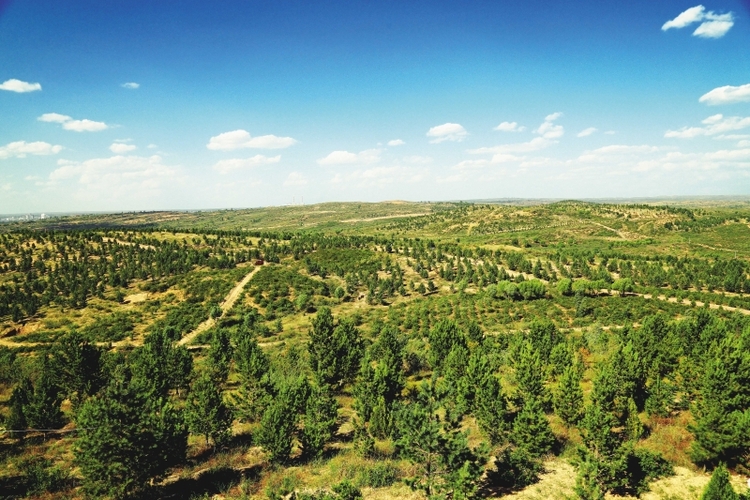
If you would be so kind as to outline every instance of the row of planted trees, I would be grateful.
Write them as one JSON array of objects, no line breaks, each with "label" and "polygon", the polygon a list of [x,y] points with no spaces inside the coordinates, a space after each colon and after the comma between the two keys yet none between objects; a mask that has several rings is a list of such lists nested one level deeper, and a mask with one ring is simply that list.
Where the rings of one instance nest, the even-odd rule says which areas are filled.
[{"label": "row of planted trees", "polygon": [[[351,320],[335,320],[329,309],[322,308],[313,319],[306,356],[294,349],[274,360],[257,343],[258,315],[247,315],[235,334],[217,329],[204,359],[195,368],[189,350],[176,344],[176,333],[168,329],[150,334],[143,346],[126,353],[105,351],[70,333],[51,350],[37,356],[39,376],[18,379],[11,398],[11,414],[6,426],[11,430],[54,429],[66,424],[60,402],[70,400],[76,430],[75,459],[90,494],[123,497],[138,491],[176,466],[185,463],[188,433],[203,437],[207,445],[222,446],[232,440],[231,426],[236,419],[253,423],[253,441],[264,449],[271,463],[321,458],[342,423],[336,394],[351,391],[354,397],[353,438],[356,452],[373,457],[376,440],[390,440],[397,455],[411,462],[415,473],[406,481],[429,497],[472,498],[488,485],[514,489],[534,482],[542,469],[543,458],[563,445],[553,434],[548,417],[554,414],[583,437],[577,456],[577,495],[584,499],[602,498],[606,492],[639,495],[652,479],[672,473],[668,462],[639,443],[647,431],[640,415],[664,416],[690,408],[696,422],[689,428],[696,440],[690,454],[698,464],[746,468],[750,447],[750,329],[741,322],[727,323],[703,311],[694,317],[671,323],[658,316],[645,318],[640,328],[626,328],[614,334],[614,346],[594,368],[593,390],[584,396],[582,382],[586,368],[583,346],[548,322],[533,322],[528,330],[504,338],[486,337],[476,326],[465,332],[449,319],[433,323],[426,338],[427,364],[416,371],[408,367],[408,337],[391,325],[379,324],[367,340]],[[473,421],[481,435],[480,445],[469,446]],[[226,384],[232,367],[240,382],[237,387]]]}]

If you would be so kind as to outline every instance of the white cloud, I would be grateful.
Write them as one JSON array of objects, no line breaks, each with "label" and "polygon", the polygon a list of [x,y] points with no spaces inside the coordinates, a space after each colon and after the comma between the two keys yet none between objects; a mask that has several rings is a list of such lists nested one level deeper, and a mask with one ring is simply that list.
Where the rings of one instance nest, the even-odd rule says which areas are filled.
[{"label": "white cloud", "polygon": [[140,86],[140,84],[135,82],[127,82],[120,85],[124,88],[129,89],[138,89]]},{"label": "white cloud", "polygon": [[303,186],[308,184],[308,180],[302,173],[298,172],[290,172],[283,184],[285,186]]},{"label": "white cloud", "polygon": [[725,117],[721,114],[717,114],[706,118],[702,122],[706,127],[684,127],[678,130],[670,130],[665,133],[665,138],[692,138],[702,136],[712,136],[742,129],[750,127],[750,117]]},{"label": "white cloud", "polygon": [[544,121],[535,132],[546,139],[555,139],[564,136],[564,129],[561,125],[557,125],[553,122],[563,116],[562,112],[557,112],[546,116]]},{"label": "white cloud", "polygon": [[429,142],[433,144],[449,141],[459,142],[464,140],[468,133],[461,124],[453,123],[446,123],[444,124],[430,128],[426,135],[428,137],[433,137],[433,139]]},{"label": "white cloud", "polygon": [[42,91],[41,83],[30,83],[26,82],[16,79],[10,79],[0,84],[0,90],[4,90],[19,93],[24,93],[36,91]]},{"label": "white cloud", "polygon": [[704,17],[705,8],[702,4],[688,9],[681,13],[675,18],[665,23],[664,24],[661,29],[664,31],[674,28],[680,29],[694,23],[702,21]]},{"label": "white cloud", "polygon": [[353,186],[363,188],[383,187],[395,184],[406,184],[419,182],[425,179],[429,171],[424,168],[419,168],[396,166],[381,166],[362,170],[356,170],[352,172],[338,173],[332,178],[330,182],[335,185],[343,186],[348,189]]},{"label": "white cloud", "polygon": [[406,142],[400,139],[395,139],[393,140],[388,141],[387,145],[390,146],[398,146],[406,144],[404,143]]},{"label": "white cloud", "polygon": [[121,154],[138,149],[135,145],[126,144],[121,142],[116,142],[111,144],[109,148],[113,153],[117,154]]},{"label": "white cloud", "polygon": [[263,155],[256,155],[252,157],[243,159],[227,159],[218,161],[212,168],[222,174],[226,174],[234,170],[244,169],[262,165],[277,163],[281,160],[281,156],[268,157]]},{"label": "white cloud", "polygon": [[590,127],[585,129],[577,134],[577,137],[586,137],[591,135],[598,131],[598,129],[594,127]]},{"label": "white cloud", "polygon": [[657,153],[662,150],[659,147],[646,145],[609,145],[593,150],[585,152],[578,157],[576,161],[585,163],[604,164],[619,163],[625,161],[631,161],[636,157]]},{"label": "white cloud", "polygon": [[721,38],[733,27],[734,23],[733,21],[709,21],[703,23],[693,32],[693,36],[696,36],[704,38]]},{"label": "white cloud", "polygon": [[737,145],[738,148],[750,148],[750,140],[741,140],[743,141],[739,141]]},{"label": "white cloud", "polygon": [[403,162],[411,164],[417,164],[424,165],[432,163],[434,159],[428,156],[411,155],[409,156],[405,156],[402,160]]},{"label": "white cloud", "polygon": [[734,17],[733,13],[717,14],[712,11],[706,11],[704,5],[699,5],[688,9],[681,13],[676,18],[666,22],[661,28],[664,32],[673,28],[680,29],[699,22],[702,23],[693,31],[693,36],[704,38],[719,38],[725,35],[734,25]]},{"label": "white cloud", "polygon": [[111,201],[119,199],[131,200],[160,193],[163,187],[172,187],[178,172],[177,168],[164,165],[160,156],[145,157],[120,155],[107,158],[97,158],[79,162],[64,160],[58,161],[59,168],[50,173],[48,182],[52,185],[72,181],[82,186],[77,196],[86,200]]},{"label": "white cloud", "polygon": [[107,124],[103,122],[99,122],[86,119],[81,120],[73,120],[65,122],[62,126],[64,130],[69,130],[78,132],[82,132],[86,131],[91,132],[95,132],[105,130],[109,128]]},{"label": "white cloud", "polygon": [[356,154],[345,151],[334,151],[325,157],[317,160],[317,164],[326,166],[347,165],[362,165],[375,163],[380,160],[380,149],[369,149]]},{"label": "white cloud", "polygon": [[234,131],[226,132],[210,138],[207,148],[213,150],[228,151],[246,148],[265,149],[281,149],[289,147],[298,142],[290,137],[280,137],[273,135],[268,135],[253,137],[245,130],[240,129]]},{"label": "white cloud", "polygon": [[73,119],[69,116],[56,113],[46,113],[38,117],[38,121],[56,123],[63,123]]},{"label": "white cloud", "polygon": [[750,102],[750,84],[747,84],[739,86],[729,86],[729,85],[716,88],[712,90],[700,97],[699,101],[711,105],[729,104],[743,102]]},{"label": "white cloud", "polygon": [[15,158],[23,158],[27,155],[49,155],[56,154],[62,151],[63,147],[59,145],[52,145],[48,143],[39,141],[35,142],[17,141],[0,147],[0,159]]},{"label": "white cloud", "polygon": [[149,149],[156,149],[159,147],[155,144],[150,144],[146,147]]},{"label": "white cloud", "polygon": [[79,120],[75,120],[69,116],[56,113],[46,113],[37,118],[39,121],[53,123],[58,123],[62,124],[63,129],[79,132],[87,131],[88,132],[93,132],[105,130],[110,127],[104,122],[99,122],[86,119]]},{"label": "white cloud", "polygon": [[526,127],[522,126],[519,126],[517,122],[508,122],[506,121],[499,124],[499,125],[493,128],[497,131],[508,132],[520,132],[524,131]]},{"label": "white cloud", "polygon": [[507,144],[491,147],[486,147],[470,150],[467,151],[471,154],[484,154],[488,153],[501,154],[524,153],[540,150],[549,147],[557,142],[541,137],[536,137],[530,141],[522,143]]}]

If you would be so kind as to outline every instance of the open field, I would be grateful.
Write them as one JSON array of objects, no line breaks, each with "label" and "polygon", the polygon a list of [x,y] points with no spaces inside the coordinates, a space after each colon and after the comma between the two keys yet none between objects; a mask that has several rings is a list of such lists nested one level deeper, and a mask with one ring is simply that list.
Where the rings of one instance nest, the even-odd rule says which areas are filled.
[{"label": "open field", "polygon": [[[193,423],[182,459],[128,493],[140,497],[221,498],[280,498],[295,491],[319,498],[334,485],[350,480],[367,499],[425,498],[425,491],[410,489],[410,479],[427,477],[424,454],[409,451],[407,413],[422,409],[436,421],[437,435],[453,444],[434,453],[464,449],[460,463],[481,462],[463,494],[450,470],[456,465],[436,460],[433,494],[518,498],[576,498],[576,480],[587,463],[599,467],[594,481],[611,498],[698,499],[717,463],[728,463],[736,491],[744,491],[750,450],[746,442],[723,450],[713,449],[696,424],[714,426],[709,410],[750,413],[750,357],[750,206],[745,200],[667,200],[668,204],[598,204],[570,201],[536,205],[445,203],[342,203],[232,211],[134,213],[71,217],[0,226],[0,424],[10,431],[0,436],[0,497],[80,498],[92,477],[75,446],[85,436],[80,409],[106,399],[112,381],[148,373],[146,385],[165,379],[159,394],[182,416],[194,415],[200,377],[209,375],[221,401],[233,409],[228,433],[202,431]],[[293,417],[285,456],[274,455],[266,435],[274,407]],[[37,432],[35,399],[49,386],[45,403],[60,409],[47,432]],[[101,360],[76,373],[70,360],[85,350]],[[309,429],[319,429],[324,438],[314,454]],[[619,485],[603,471],[614,470],[631,482]],[[319,420],[334,405],[333,424]],[[733,363],[735,373],[726,374],[719,368]],[[735,407],[713,407],[731,399]],[[28,402],[18,403],[23,386]],[[330,311],[330,328],[321,320]]]}]

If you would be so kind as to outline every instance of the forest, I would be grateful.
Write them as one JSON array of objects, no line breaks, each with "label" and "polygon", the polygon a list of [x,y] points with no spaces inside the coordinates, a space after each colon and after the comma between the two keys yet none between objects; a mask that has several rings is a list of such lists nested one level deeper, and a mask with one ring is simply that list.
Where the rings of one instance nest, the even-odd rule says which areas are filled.
[{"label": "forest", "polygon": [[186,498],[337,500],[406,498],[411,499],[750,499],[750,203],[607,204],[566,201],[541,205],[470,203],[347,203],[232,211],[72,216],[0,225],[0,498],[115,499]]}]

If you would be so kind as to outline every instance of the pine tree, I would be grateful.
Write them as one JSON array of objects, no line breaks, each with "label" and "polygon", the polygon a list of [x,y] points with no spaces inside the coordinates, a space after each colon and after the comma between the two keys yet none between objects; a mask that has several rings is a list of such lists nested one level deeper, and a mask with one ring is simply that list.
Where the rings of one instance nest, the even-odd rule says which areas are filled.
[{"label": "pine tree", "polygon": [[51,367],[57,378],[62,391],[71,401],[76,409],[84,399],[96,393],[106,382],[102,369],[103,361],[103,353],[99,348],[91,344],[77,332],[71,332],[58,339],[52,351],[52,357],[50,361]]},{"label": "pine tree", "polygon": [[691,454],[694,461],[705,463],[731,462],[750,453],[750,328],[746,328],[741,337],[737,338],[730,334],[709,353],[709,358],[705,364],[699,392],[699,397],[692,408],[696,423],[688,428],[696,435]]},{"label": "pine tree", "polygon": [[579,422],[583,415],[583,391],[581,387],[581,375],[579,370],[574,365],[570,365],[565,369],[560,378],[558,388],[554,395],[554,408],[557,415],[568,425],[575,425]]},{"label": "pine tree", "polygon": [[474,405],[474,414],[478,424],[483,433],[488,437],[492,445],[496,445],[501,443],[505,440],[508,430],[508,426],[506,421],[507,415],[507,404],[499,380],[491,373],[482,379],[480,384],[476,388],[476,395]]},{"label": "pine tree", "polygon": [[322,454],[325,445],[331,438],[337,427],[339,405],[332,395],[329,388],[324,386],[313,389],[307,401],[306,410],[303,419],[303,427],[301,439],[304,454],[309,458],[319,458]]},{"label": "pine tree", "polygon": [[75,463],[79,466],[84,477],[84,488],[90,495],[122,498],[145,487],[151,479],[162,476],[169,468],[185,460],[187,445],[187,430],[172,405],[162,399],[151,399],[132,378],[128,368],[121,366],[116,370],[110,383],[102,392],[84,402],[76,417],[79,438],[75,445]]},{"label": "pine tree", "polygon": [[223,328],[219,328],[213,334],[208,352],[208,366],[215,383],[223,385],[226,381],[228,377],[233,351],[230,339],[229,331]]},{"label": "pine tree", "polygon": [[579,467],[574,490],[578,499],[583,500],[604,500],[605,496],[603,491],[599,482],[600,473],[598,465],[595,460],[587,460],[580,463]]},{"label": "pine tree", "polygon": [[[23,431],[29,427],[26,415],[26,409],[33,394],[33,386],[31,381],[28,377],[24,377],[12,391],[9,403],[10,405],[10,414],[6,423],[6,427],[10,430]],[[12,434],[21,440],[24,436],[24,433],[20,432]]]},{"label": "pine tree", "polygon": [[631,397],[628,402],[626,425],[626,430],[628,437],[631,441],[638,441],[643,436],[644,428],[639,416],[637,407],[635,402]]},{"label": "pine tree", "polygon": [[518,361],[515,366],[516,372],[516,379],[520,396],[524,399],[535,399],[542,403],[545,407],[549,400],[549,394],[547,389],[544,385],[544,368],[538,351],[528,342],[524,342],[521,347]]},{"label": "pine tree", "polygon": [[538,400],[534,398],[527,398],[524,402],[522,409],[513,422],[513,426],[511,434],[511,441],[517,446],[526,449],[532,456],[539,457],[550,451],[555,442],[555,438],[547,419]]},{"label": "pine tree", "polygon": [[429,342],[430,346],[429,355],[429,360],[433,369],[439,373],[448,355],[453,348],[457,346],[466,347],[466,339],[463,333],[455,322],[451,320],[443,319],[436,323],[429,331]]},{"label": "pine tree", "polygon": [[724,464],[720,464],[714,471],[708,484],[701,495],[700,500],[738,500],[741,498],[732,488],[728,471]]},{"label": "pine tree", "polygon": [[269,381],[269,375],[270,363],[267,356],[260,347],[254,335],[249,333],[240,338],[234,352],[236,368],[240,378],[240,388],[232,397],[232,404],[238,417],[248,421],[256,421],[261,417],[270,396],[271,385]]},{"label": "pine tree", "polygon": [[353,379],[358,371],[363,353],[363,346],[360,333],[351,321],[343,321],[337,327],[334,323],[334,319],[329,308],[323,307],[318,312],[312,323],[309,347],[311,366],[321,384],[337,388]]},{"label": "pine tree", "polygon": [[397,446],[403,456],[412,462],[418,469],[417,475],[406,481],[412,489],[424,491],[428,498],[443,498],[447,497],[459,499],[473,498],[487,458],[487,451],[484,447],[472,450],[468,445],[467,433],[460,430],[460,421],[442,422],[437,413],[438,406],[433,384],[422,383],[417,400],[403,407],[399,413],[398,426],[400,436],[397,442]]},{"label": "pine tree", "polygon": [[221,388],[216,385],[211,373],[203,371],[194,382],[189,395],[186,408],[186,418],[190,431],[195,434],[204,435],[207,447],[210,439],[214,441],[214,447],[225,443],[231,435],[232,413],[223,401]]},{"label": "pine tree", "polygon": [[294,433],[298,419],[298,415],[287,401],[283,398],[272,401],[263,414],[260,426],[255,436],[255,441],[268,453],[270,461],[274,463],[285,463],[289,458],[293,443]]},{"label": "pine tree", "polygon": [[45,355],[42,359],[41,373],[34,386],[33,394],[29,398],[28,403],[24,408],[24,414],[28,424],[31,428],[46,429],[56,429],[64,426],[64,417],[60,407],[62,400],[59,387],[55,382],[48,358]]}]

